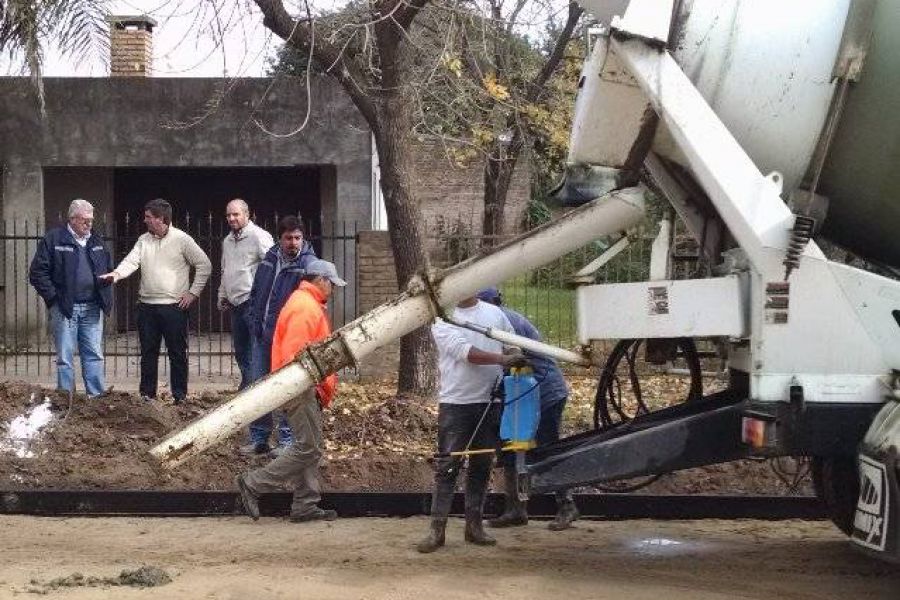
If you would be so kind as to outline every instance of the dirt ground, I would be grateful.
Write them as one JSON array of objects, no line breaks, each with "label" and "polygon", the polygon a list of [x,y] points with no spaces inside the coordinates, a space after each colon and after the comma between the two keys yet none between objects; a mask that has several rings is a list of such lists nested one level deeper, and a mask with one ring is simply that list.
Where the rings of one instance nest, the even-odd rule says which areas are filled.
[{"label": "dirt ground", "polygon": [[[234,474],[262,461],[241,456],[237,448],[247,441],[241,433],[171,473],[159,474],[148,461],[147,450],[163,437],[232,397],[228,393],[210,392],[190,396],[187,403],[177,407],[168,398],[146,403],[133,393],[116,392],[95,402],[77,396],[70,408],[68,399],[33,384],[0,382],[0,489],[161,489],[232,490]],[[394,396],[394,381],[364,384],[342,383],[335,404],[325,413],[326,454],[322,472],[325,491],[428,491],[432,480],[431,456],[435,439],[437,406],[433,400],[399,402]],[[810,491],[808,477],[778,476],[768,463],[745,461],[670,474],[645,490],[651,493],[747,493],[778,494]],[[12,420],[27,414],[45,402],[48,397],[52,419],[28,444],[28,456],[19,456],[2,443]],[[571,377],[572,394],[564,416],[564,431],[572,433],[590,428],[595,380],[585,377]],[[647,382],[648,389],[656,389],[661,402],[683,396],[688,382],[680,377],[658,377]],[[795,471],[798,466],[788,461],[785,470]]]},{"label": "dirt ground", "polygon": [[[144,598],[242,600],[296,599],[435,599],[479,598],[629,600],[756,600],[896,600],[900,586],[900,568],[880,563],[857,553],[829,523],[737,521],[660,522],[656,521],[579,522],[576,528],[555,534],[536,521],[523,528],[498,532],[498,548],[473,547],[462,541],[462,522],[451,520],[446,548],[432,555],[419,555],[411,548],[426,529],[426,519],[351,519],[299,525],[268,517],[255,523],[246,518],[160,519],[97,519],[0,516],[0,598],[28,598],[37,593],[68,600]],[[97,579],[118,580],[121,571],[144,566],[163,571],[173,581],[150,590],[97,583]]]}]

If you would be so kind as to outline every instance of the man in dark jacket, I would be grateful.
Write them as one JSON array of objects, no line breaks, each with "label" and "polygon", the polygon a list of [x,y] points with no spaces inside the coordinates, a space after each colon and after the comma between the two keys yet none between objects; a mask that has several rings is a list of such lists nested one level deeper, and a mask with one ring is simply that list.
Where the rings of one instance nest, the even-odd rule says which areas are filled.
[{"label": "man in dark jacket", "polygon": [[[290,215],[279,220],[276,232],[277,243],[268,251],[256,271],[248,300],[251,328],[251,383],[270,373],[272,342],[279,313],[289,297],[297,289],[309,263],[317,259],[313,248],[304,238],[303,225],[296,216]],[[268,441],[273,429],[273,419],[271,414],[267,414],[250,424],[250,443],[241,449],[244,454],[267,454],[270,450]],[[293,442],[293,435],[284,414],[280,417],[278,449],[289,448]]]},{"label": "man in dark jacket", "polygon": [[75,390],[75,377],[73,359],[74,350],[77,345],[82,365],[82,375],[87,395],[93,397],[105,393],[104,358],[102,352],[103,322],[102,312],[108,314],[112,304],[111,288],[96,277],[112,269],[112,257],[102,238],[92,231],[94,207],[84,199],[75,199],[69,207],[67,224],[50,230],[39,243],[30,268],[29,281],[48,306],[52,332],[57,353],[57,389],[69,393]]},{"label": "man in dark jacket", "polygon": [[[535,442],[540,446],[558,441],[562,416],[569,392],[562,373],[554,360],[526,352],[526,356],[534,369],[539,385],[541,412]],[[505,511],[500,516],[489,521],[491,527],[508,527],[528,524],[528,516],[525,503],[519,499],[516,488],[517,475],[511,456],[504,456]],[[517,335],[542,342],[540,332],[525,316],[503,305],[501,294],[495,286],[478,291],[477,296],[480,300],[496,305],[503,311]],[[563,490],[556,493],[557,515],[547,528],[556,531],[566,529],[580,516],[570,491]]]}]

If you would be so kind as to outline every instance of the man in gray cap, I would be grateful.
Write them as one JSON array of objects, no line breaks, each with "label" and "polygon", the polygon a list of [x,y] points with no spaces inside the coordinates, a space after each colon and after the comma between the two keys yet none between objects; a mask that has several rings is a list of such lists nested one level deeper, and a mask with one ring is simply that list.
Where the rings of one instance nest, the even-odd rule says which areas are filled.
[{"label": "man in gray cap", "polygon": [[[337,377],[332,373],[313,389],[308,390],[284,406],[284,410],[294,435],[294,441],[283,453],[263,467],[238,476],[236,481],[245,510],[254,520],[259,518],[258,498],[261,493],[274,492],[290,486],[294,492],[290,516],[291,522],[304,522],[316,520],[334,520],[337,516],[336,511],[323,509],[318,506],[321,496],[318,470],[324,447],[321,410],[330,404],[337,386]],[[347,283],[340,278],[334,265],[325,260],[314,260],[307,265],[299,286],[291,295],[280,312],[276,324],[272,346],[271,371],[276,371],[290,362],[309,345],[326,339],[332,333],[326,312],[326,304],[336,286],[343,287]]]}]

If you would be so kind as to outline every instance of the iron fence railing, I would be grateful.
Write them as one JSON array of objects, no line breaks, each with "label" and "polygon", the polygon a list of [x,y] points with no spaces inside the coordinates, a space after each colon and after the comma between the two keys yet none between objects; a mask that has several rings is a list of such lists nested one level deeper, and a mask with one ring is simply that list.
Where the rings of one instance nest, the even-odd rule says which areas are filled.
[{"label": "iron fence railing", "polygon": [[[0,314],[0,377],[34,377],[44,380],[54,372],[55,350],[49,333],[47,312],[43,302],[28,282],[28,270],[39,241],[47,230],[43,222],[23,220],[0,221],[0,261],[4,265],[0,277],[0,297],[4,307]],[[190,309],[189,328],[189,365],[191,374],[238,378],[239,371],[233,357],[229,315],[217,310],[217,294],[221,273],[221,240],[227,233],[227,224],[209,215],[199,219],[186,216],[174,224],[191,234],[213,263],[212,275],[195,305]],[[115,285],[112,315],[105,321],[103,341],[108,379],[138,377],[140,353],[136,329],[136,306],[140,271]],[[356,222],[332,222],[312,227],[307,236],[318,255],[335,263],[348,286],[336,289],[328,311],[336,327],[355,318],[357,311],[356,258]],[[124,257],[144,230],[141,222],[135,218],[114,224],[97,224],[97,231],[102,231],[116,263]],[[160,366],[163,374],[167,373],[168,363],[164,351]],[[274,223],[259,223],[274,234]]]},{"label": "iron fence railing", "polygon": [[[5,310],[0,311],[0,377],[36,377],[45,380],[53,375],[55,350],[48,332],[45,306],[28,283],[27,272],[38,241],[46,231],[43,222],[10,220],[0,223],[0,296]],[[570,282],[573,274],[608,249],[610,240],[599,240],[532,271],[498,284],[508,306],[523,313],[536,325],[547,342],[567,348],[577,343],[574,290]],[[192,375],[214,378],[226,377],[237,378],[239,373],[233,358],[229,316],[216,308],[216,291],[219,286],[221,241],[228,228],[222,220],[206,214],[199,218],[186,214],[175,224],[190,233],[213,261],[213,275],[190,314],[189,362]],[[319,255],[334,262],[349,285],[337,290],[328,310],[335,328],[358,316],[357,224],[353,222],[315,223],[308,224],[308,237]],[[116,284],[113,314],[105,323],[104,346],[108,379],[139,377],[139,355],[135,309],[140,273]],[[517,233],[488,238],[463,220],[443,220],[426,224],[426,242],[432,266],[445,267],[465,259],[486,247],[501,244]],[[650,249],[659,227],[649,222],[630,234],[630,245],[595,273],[597,283],[613,283],[645,280],[649,274]],[[106,238],[117,262],[128,252],[144,229],[139,214],[110,225],[97,224],[97,230],[108,232]],[[696,277],[700,264],[689,260],[673,263],[675,278]],[[677,227],[673,253],[684,252],[685,242]],[[274,233],[274,219],[257,223]],[[163,355],[160,366],[162,373],[167,373],[167,361]]]},{"label": "iron fence railing", "polygon": [[[570,347],[578,342],[575,317],[575,292],[571,280],[576,272],[606,251],[611,240],[601,239],[565,255],[539,268],[509,280],[497,283],[504,297],[504,304],[528,317],[539,330],[547,342],[559,346]],[[494,236],[483,236],[478,226],[462,219],[450,220],[444,219],[428,224],[428,242],[431,261],[437,266],[447,266],[468,258],[487,246],[502,244],[520,233],[516,232]],[[628,247],[599,269],[593,279],[598,283],[620,283],[646,280],[649,275],[650,250],[659,226],[648,223],[630,234]],[[683,278],[690,274],[684,266],[676,266],[676,277]]]}]

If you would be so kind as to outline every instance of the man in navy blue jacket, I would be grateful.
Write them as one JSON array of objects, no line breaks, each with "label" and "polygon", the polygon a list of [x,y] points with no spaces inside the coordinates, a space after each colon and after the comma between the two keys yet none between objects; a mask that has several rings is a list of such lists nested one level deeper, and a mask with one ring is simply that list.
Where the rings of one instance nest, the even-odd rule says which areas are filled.
[{"label": "man in navy blue jacket", "polygon": [[96,277],[112,270],[112,257],[102,238],[92,231],[94,207],[84,199],[74,199],[69,207],[67,224],[50,230],[39,243],[30,267],[29,281],[47,305],[57,354],[57,389],[69,393],[75,390],[75,377],[73,361],[74,350],[77,345],[82,365],[82,375],[87,395],[93,397],[105,393],[104,357],[102,353],[103,313],[108,314],[112,305],[111,288]]},{"label": "man in navy blue jacket", "polygon": [[[526,356],[533,367],[539,384],[541,410],[540,419],[535,441],[540,446],[558,441],[562,416],[569,392],[562,373],[554,360],[526,352]],[[503,514],[489,521],[491,527],[506,527],[524,525],[528,522],[527,506],[518,497],[516,490],[517,475],[512,460],[505,460],[504,465],[505,509]],[[502,297],[496,286],[480,290],[476,295],[480,300],[497,305],[504,313],[510,322],[516,334],[538,341],[542,341],[539,331],[525,316],[507,307],[502,305]],[[580,516],[571,494],[567,489],[556,493],[557,515],[547,528],[556,531],[566,529]]]},{"label": "man in navy blue jacket", "polygon": [[[251,327],[251,383],[270,373],[272,341],[279,313],[289,297],[297,288],[309,263],[318,259],[310,243],[305,240],[302,223],[296,216],[290,215],[280,219],[277,226],[276,235],[277,242],[266,254],[255,273],[248,302]],[[273,427],[272,414],[267,414],[250,424],[250,443],[242,448],[244,454],[267,454],[270,449],[268,443]],[[278,448],[288,448],[293,442],[293,436],[284,414],[280,417]]]}]

